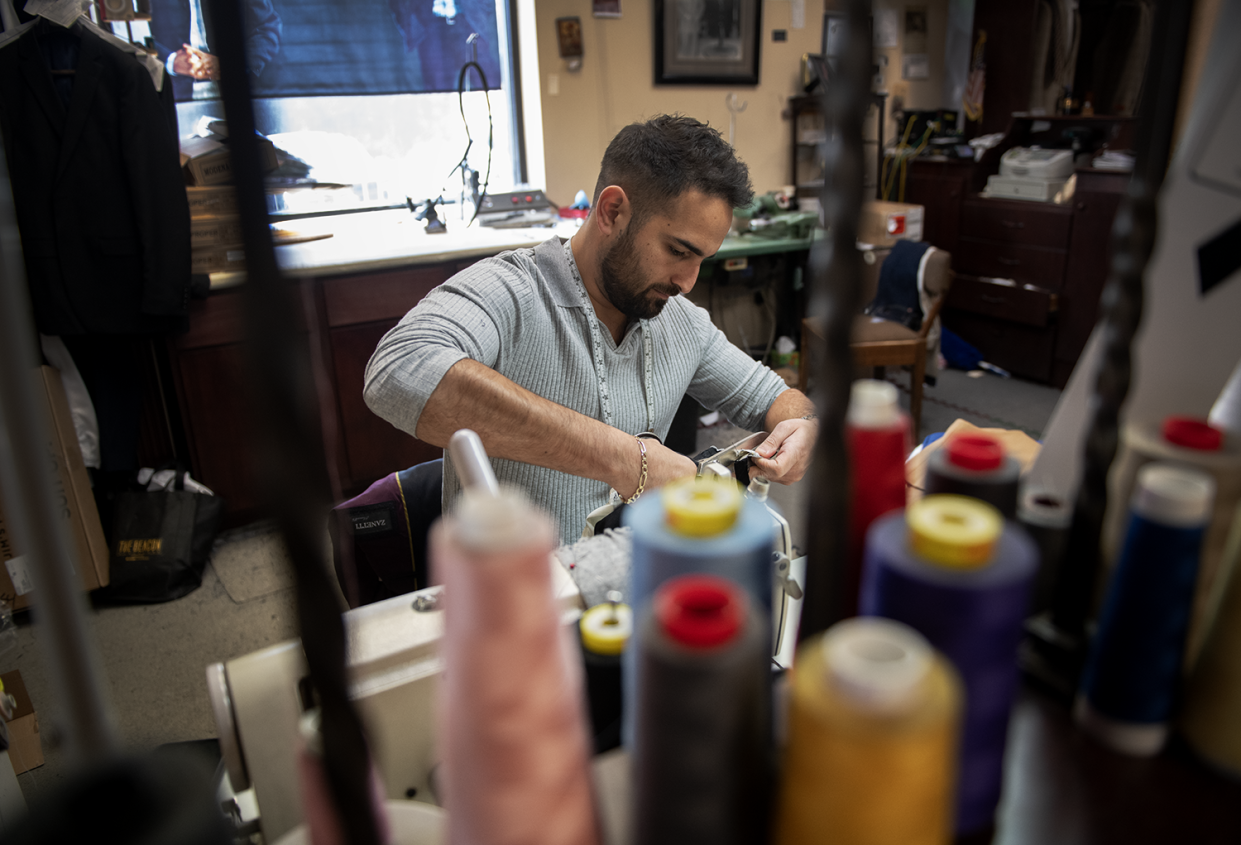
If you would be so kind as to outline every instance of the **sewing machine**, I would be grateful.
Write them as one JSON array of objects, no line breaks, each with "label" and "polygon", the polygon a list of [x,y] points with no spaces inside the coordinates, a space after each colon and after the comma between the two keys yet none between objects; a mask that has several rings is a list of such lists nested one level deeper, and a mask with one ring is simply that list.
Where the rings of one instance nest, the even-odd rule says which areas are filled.
[{"label": "sewing machine", "polygon": [[[442,587],[432,587],[344,612],[353,697],[366,727],[372,753],[389,799],[436,802],[433,772],[438,761],[434,735],[437,680],[443,668],[437,645],[443,633]],[[238,828],[259,829],[271,844],[303,822],[295,758],[301,716],[313,706],[307,668],[300,643],[293,639],[207,668],[208,693],[214,716],[227,780],[220,787],[221,803],[230,807]],[[774,559],[776,668],[785,668],[791,663],[801,605],[798,583],[804,581],[804,558],[790,561],[791,545],[787,523],[778,518],[777,545],[781,553]],[[551,578],[563,625],[574,625],[585,607],[578,586],[554,556],[549,557]],[[731,475],[732,467],[767,436],[762,434],[699,457],[700,474]]]}]

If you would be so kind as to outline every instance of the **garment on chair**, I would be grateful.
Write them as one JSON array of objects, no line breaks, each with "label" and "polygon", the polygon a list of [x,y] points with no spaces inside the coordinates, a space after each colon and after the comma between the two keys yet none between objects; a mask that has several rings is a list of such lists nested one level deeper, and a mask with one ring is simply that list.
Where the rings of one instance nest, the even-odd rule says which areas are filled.
[{"label": "garment on chair", "polygon": [[921,329],[925,308],[924,276],[927,258],[934,248],[927,243],[904,240],[898,240],[881,266],[876,298],[863,310],[865,314],[901,324],[916,332]]},{"label": "garment on chair", "polygon": [[330,512],[329,527],[335,570],[346,600],[351,608],[421,589],[429,585],[427,558],[427,536],[430,526],[441,514],[443,459],[437,459],[388,475],[372,484],[361,494],[338,505]]}]

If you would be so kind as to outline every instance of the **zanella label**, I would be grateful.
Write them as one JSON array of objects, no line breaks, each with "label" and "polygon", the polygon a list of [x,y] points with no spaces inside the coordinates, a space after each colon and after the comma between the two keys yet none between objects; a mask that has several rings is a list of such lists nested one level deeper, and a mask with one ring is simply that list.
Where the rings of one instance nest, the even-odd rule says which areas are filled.
[{"label": "zanella label", "polygon": [[390,503],[379,505],[358,507],[349,510],[355,536],[367,536],[385,533],[395,530],[395,506]]}]

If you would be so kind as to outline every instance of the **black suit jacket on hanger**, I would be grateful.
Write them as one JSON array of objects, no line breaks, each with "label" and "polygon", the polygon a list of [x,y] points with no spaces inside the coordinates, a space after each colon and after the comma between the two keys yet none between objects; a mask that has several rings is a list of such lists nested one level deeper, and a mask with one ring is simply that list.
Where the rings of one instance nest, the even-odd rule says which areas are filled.
[{"label": "black suit jacket on hanger", "polygon": [[36,324],[43,334],[132,333],[160,332],[185,328],[190,296],[190,247],[188,203],[179,161],[179,145],[147,72],[136,60],[80,25],[73,28],[81,43],[69,109],[56,94],[49,68],[36,42],[41,24],[0,50],[0,116]]}]

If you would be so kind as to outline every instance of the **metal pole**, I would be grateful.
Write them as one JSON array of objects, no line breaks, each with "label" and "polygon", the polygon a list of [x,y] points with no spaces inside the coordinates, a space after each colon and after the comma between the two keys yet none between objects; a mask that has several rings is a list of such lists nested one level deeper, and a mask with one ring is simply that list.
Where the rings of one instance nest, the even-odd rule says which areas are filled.
[{"label": "metal pole", "polygon": [[378,824],[370,803],[371,763],[362,722],[350,699],[346,662],[346,642],[341,607],[324,558],[323,532],[331,491],[316,410],[308,346],[298,329],[298,304],[293,289],[278,267],[268,225],[265,191],[248,74],[242,9],[238,0],[210,0],[214,14],[216,52],[220,62],[221,82],[247,267],[244,315],[248,385],[254,427],[251,447],[265,508],[277,519],[294,567],[301,641],[320,707],[324,770],[346,842],[356,845],[379,842]]},{"label": "metal pole", "polygon": [[819,355],[812,360],[813,396],[820,415],[820,432],[810,476],[810,526],[805,595],[799,631],[799,641],[822,631],[846,616],[850,602],[846,595],[850,482],[850,466],[844,438],[844,423],[854,371],[850,346],[853,317],[861,308],[861,261],[856,245],[864,181],[863,123],[870,100],[869,90],[871,51],[868,1],[849,0],[846,48],[830,81],[822,84],[821,101],[828,133],[824,145],[825,181],[820,200],[829,237],[812,254],[813,279],[807,313],[823,321],[825,341]]}]

